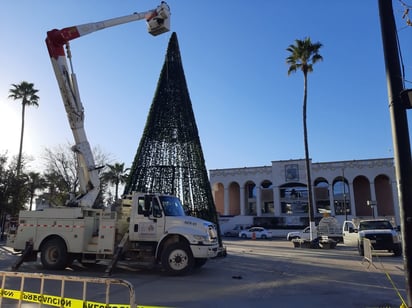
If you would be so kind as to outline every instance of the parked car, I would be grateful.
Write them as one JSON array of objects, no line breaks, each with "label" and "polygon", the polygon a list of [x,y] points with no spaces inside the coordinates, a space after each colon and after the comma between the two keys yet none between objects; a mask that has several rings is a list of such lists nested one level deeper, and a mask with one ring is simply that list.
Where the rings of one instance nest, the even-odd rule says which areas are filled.
[{"label": "parked car", "polygon": [[240,226],[236,226],[232,229],[228,230],[224,232],[224,236],[229,237],[238,237],[239,233],[242,229],[241,230]]},{"label": "parked car", "polygon": [[257,238],[264,239],[271,238],[273,237],[272,232],[262,227],[253,227],[246,230],[243,230],[239,232],[239,237],[242,238]]},{"label": "parked car", "polygon": [[300,231],[293,231],[288,233],[287,236],[287,240],[290,241],[294,239],[309,239],[310,237],[310,228],[309,226],[304,229]]},{"label": "parked car", "polygon": [[232,230],[229,230],[223,233],[225,234],[222,234],[226,237],[237,237],[239,233],[239,230],[234,229],[230,229]]},{"label": "parked car", "polygon": [[237,237],[239,236],[239,232],[245,229],[247,229],[251,227],[249,224],[249,226],[241,225],[236,225],[234,228],[229,230],[225,231],[223,235],[227,237]]}]

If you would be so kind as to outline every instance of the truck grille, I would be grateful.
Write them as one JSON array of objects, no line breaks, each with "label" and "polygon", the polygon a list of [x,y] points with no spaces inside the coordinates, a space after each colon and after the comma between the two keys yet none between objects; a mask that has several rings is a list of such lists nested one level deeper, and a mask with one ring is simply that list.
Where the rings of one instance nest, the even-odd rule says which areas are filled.
[{"label": "truck grille", "polygon": [[382,250],[391,249],[393,243],[392,234],[368,234],[364,236],[369,239],[371,241],[372,247],[376,250]]}]

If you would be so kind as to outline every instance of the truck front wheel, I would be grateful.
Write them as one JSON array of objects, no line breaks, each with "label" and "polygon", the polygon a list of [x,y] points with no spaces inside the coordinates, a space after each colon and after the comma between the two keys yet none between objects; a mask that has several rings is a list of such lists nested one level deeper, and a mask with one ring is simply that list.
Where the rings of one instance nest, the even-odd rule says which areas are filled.
[{"label": "truck front wheel", "polygon": [[68,262],[68,256],[67,249],[65,244],[62,240],[58,239],[50,239],[43,244],[41,250],[41,260],[42,264],[45,269],[53,270],[57,270],[64,269]]},{"label": "truck front wheel", "polygon": [[401,256],[402,254],[402,248],[398,246],[393,249],[394,256]]},{"label": "truck front wheel", "polygon": [[182,275],[192,270],[194,263],[194,258],[190,249],[187,244],[182,243],[178,242],[179,243],[173,243],[166,247],[162,254],[161,259],[162,266],[168,274],[173,275]]}]

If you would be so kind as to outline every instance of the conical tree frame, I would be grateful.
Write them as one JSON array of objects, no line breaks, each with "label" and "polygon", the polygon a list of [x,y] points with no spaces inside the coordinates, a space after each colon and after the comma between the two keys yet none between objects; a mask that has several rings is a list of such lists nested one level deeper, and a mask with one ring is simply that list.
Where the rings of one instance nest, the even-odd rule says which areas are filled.
[{"label": "conical tree frame", "polygon": [[171,194],[179,197],[184,206],[188,208],[190,215],[214,222],[219,229],[218,218],[213,198],[197,127],[187,86],[176,33],[173,32],[170,39],[165,59],[143,133],[129,176],[124,193],[129,194],[134,191],[148,193],[158,193]]}]

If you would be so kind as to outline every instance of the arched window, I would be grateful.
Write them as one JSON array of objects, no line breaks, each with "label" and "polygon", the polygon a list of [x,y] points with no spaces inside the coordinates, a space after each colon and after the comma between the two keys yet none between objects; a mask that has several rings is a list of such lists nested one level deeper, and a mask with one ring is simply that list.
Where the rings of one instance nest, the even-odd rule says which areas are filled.
[{"label": "arched window", "polygon": [[281,186],[279,193],[280,193],[281,211],[282,214],[303,214],[308,213],[308,196],[307,189],[306,185],[299,183],[289,183]]},{"label": "arched window", "polygon": [[333,196],[335,212],[335,215],[351,215],[350,196],[349,186],[347,181],[346,178],[340,177],[338,179],[334,181],[333,186]]},{"label": "arched window", "polygon": [[273,193],[273,186],[272,182],[268,180],[264,180],[261,184],[261,207],[262,215],[265,216],[274,216],[274,212],[275,212],[274,208]]},{"label": "arched window", "polygon": [[256,205],[256,184],[252,182],[247,182],[245,185],[245,191],[247,203],[246,215],[248,215],[253,216],[257,214]]},{"label": "arched window", "polygon": [[314,192],[316,208],[317,213],[331,213],[331,210],[329,194],[329,184],[326,179],[322,178],[320,178],[315,180],[314,185]]}]

